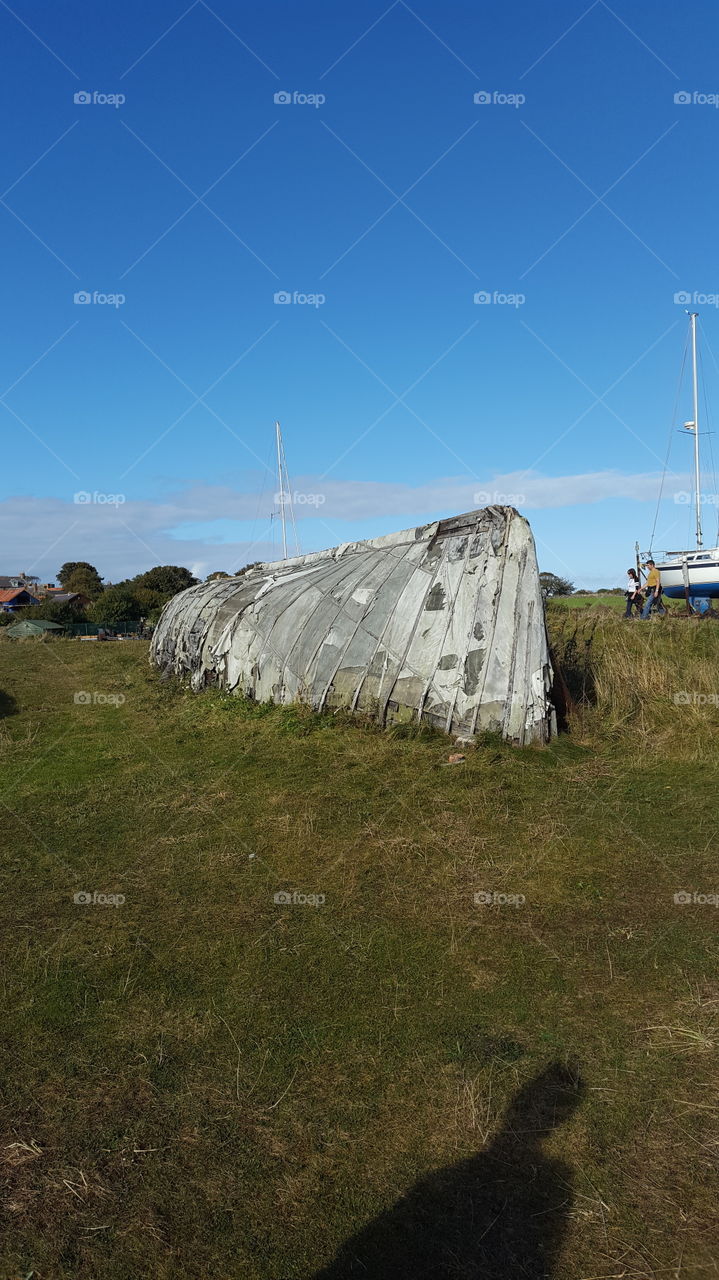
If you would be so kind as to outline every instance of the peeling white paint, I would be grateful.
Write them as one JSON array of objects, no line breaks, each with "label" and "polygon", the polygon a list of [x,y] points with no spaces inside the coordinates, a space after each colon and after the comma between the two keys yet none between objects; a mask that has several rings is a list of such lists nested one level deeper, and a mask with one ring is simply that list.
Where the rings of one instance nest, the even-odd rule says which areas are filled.
[{"label": "peeling white paint", "polygon": [[533,537],[528,523],[512,507],[490,507],[418,528],[254,568],[244,574],[195,586],[173,598],[163,611],[153,639],[152,658],[161,667],[190,678],[194,690],[213,683],[262,701],[289,702],[302,698],[316,708],[356,707],[384,723],[418,717],[468,741],[487,728],[518,744],[547,740],[554,724],[550,695],[552,677]]}]

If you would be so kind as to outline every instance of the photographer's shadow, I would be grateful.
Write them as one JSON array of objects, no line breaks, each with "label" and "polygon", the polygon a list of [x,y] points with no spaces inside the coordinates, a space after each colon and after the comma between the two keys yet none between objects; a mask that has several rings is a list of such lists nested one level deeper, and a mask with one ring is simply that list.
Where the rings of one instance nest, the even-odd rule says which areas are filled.
[{"label": "photographer's shadow", "polygon": [[546,1156],[542,1147],[544,1139],[571,1116],[583,1096],[583,1084],[574,1070],[555,1062],[521,1089],[506,1112],[501,1129],[487,1148],[461,1163],[438,1170],[406,1192],[397,1203],[346,1242],[330,1265],[315,1275],[314,1280],[549,1280],[553,1276],[572,1202],[572,1168],[563,1161]]}]

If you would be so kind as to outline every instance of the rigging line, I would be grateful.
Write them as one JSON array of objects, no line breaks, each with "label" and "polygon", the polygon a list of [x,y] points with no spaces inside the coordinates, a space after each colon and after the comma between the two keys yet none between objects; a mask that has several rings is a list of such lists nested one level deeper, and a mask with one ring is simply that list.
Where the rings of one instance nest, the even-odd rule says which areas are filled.
[{"label": "rigging line", "polygon": [[[296,555],[301,555],[300,543],[297,531],[294,512],[294,502],[290,501],[290,513],[295,543]],[[283,439],[281,441],[281,457],[288,494],[291,494],[289,476]]]},{"label": "rigging line", "polygon": [[699,318],[699,326],[702,336],[702,345],[707,347],[712,358],[715,369],[719,372],[719,365],[715,356],[702,321]]},{"label": "rigging line", "polygon": [[711,435],[710,433],[709,438],[709,451],[711,467],[712,481],[712,502],[717,513],[716,529],[714,547],[719,546],[719,508],[717,505],[717,480]]},{"label": "rigging line", "polygon": [[268,458],[264,469],[262,483],[262,488],[258,498],[257,507],[250,535],[250,543],[254,546],[255,538],[255,534],[261,508],[264,498],[268,476],[272,475],[270,463],[272,454],[272,444],[268,451]]},{"label": "rigging line", "polygon": [[[699,318],[699,327],[701,331],[702,341],[702,347],[706,346],[710,354],[715,369],[719,374],[719,365],[707,335],[703,322]],[[717,479],[714,461],[712,441],[710,432],[709,439],[710,456],[712,464],[712,474],[715,503],[717,500]],[[707,421],[711,427],[711,424],[707,400],[706,381],[703,377],[703,389],[705,401],[705,410],[707,414]],[[716,542],[719,546],[719,506],[717,506],[717,525]]]},{"label": "rigging line", "polygon": [[[295,549],[297,556],[301,555],[301,549],[300,542],[295,519],[294,508],[294,503],[290,503],[290,513],[295,545]],[[288,488],[289,490],[289,474],[285,460],[285,472]]]},{"label": "rigging line", "polygon": [[[713,449],[712,438],[713,434],[711,416],[704,370],[702,351],[699,355],[699,372],[704,405],[705,420],[707,424],[706,434],[708,439],[710,464],[711,462],[712,492],[711,499],[716,509],[717,503],[717,477]],[[717,511],[717,528],[715,540],[715,545],[719,545],[719,511]]]},{"label": "rigging line", "polygon": [[657,524],[671,449],[672,439],[676,420],[678,405],[687,357],[689,341],[688,332],[685,338],[684,349],[670,425],[667,449],[662,474],[650,540],[649,551],[652,551]]}]

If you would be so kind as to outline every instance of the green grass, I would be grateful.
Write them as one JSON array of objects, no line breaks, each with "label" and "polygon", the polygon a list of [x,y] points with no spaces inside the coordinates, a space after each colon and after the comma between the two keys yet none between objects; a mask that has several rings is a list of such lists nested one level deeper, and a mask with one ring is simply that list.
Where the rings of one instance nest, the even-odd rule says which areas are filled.
[{"label": "green grass", "polygon": [[[5,1217],[0,1276],[52,1280],[185,1280],[308,1280],[414,1185],[487,1149],[517,1091],[554,1062],[570,1064],[585,1082],[580,1106],[545,1142],[557,1178],[547,1215],[563,1203],[567,1233],[552,1279],[713,1275],[715,1199],[709,1176],[716,1147],[717,911],[708,905],[675,906],[675,891],[717,891],[714,812],[719,713],[711,703],[674,704],[671,688],[707,690],[719,667],[719,635],[711,621],[628,625],[550,610],[552,631],[576,697],[572,731],[545,749],[515,750],[491,740],[445,768],[452,743],[433,732],[386,734],[346,718],[251,704],[211,691],[196,696],[150,669],[145,645],[0,640],[2,789],[3,1076],[0,1103]],[[379,1275],[404,1277],[403,1244],[390,1242]],[[474,905],[479,890],[524,896],[524,905]],[[325,896],[321,906],[275,904],[280,890]],[[80,891],[124,895],[121,906],[75,904]],[[125,698],[119,705],[74,702],[80,690]]]},{"label": "green grass", "polygon": [[552,607],[558,606],[564,609],[607,608],[617,612],[624,612],[626,605],[626,599],[624,595],[615,595],[575,594],[570,596],[552,598],[551,603]]},{"label": "green grass", "polygon": [[[610,610],[615,613],[624,614],[626,606],[626,597],[624,593],[616,595],[608,594],[591,594],[576,594],[564,597],[552,597],[550,604],[551,608],[559,607],[563,609],[575,610],[579,609]],[[685,614],[685,604],[683,600],[674,600],[664,597],[662,602],[669,613]]]}]

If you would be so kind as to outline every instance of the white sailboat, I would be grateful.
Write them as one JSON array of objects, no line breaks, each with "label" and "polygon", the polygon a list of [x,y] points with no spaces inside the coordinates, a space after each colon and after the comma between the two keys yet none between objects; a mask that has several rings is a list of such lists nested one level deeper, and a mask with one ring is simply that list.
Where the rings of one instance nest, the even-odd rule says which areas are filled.
[{"label": "white sailboat", "polygon": [[690,313],[690,326],[692,365],[693,419],[684,423],[685,429],[693,434],[695,521],[696,545],[694,549],[666,552],[662,560],[657,562],[663,594],[671,598],[683,598],[693,605],[702,599],[719,598],[719,547],[705,548],[703,539],[699,407],[698,387],[696,313]]}]

